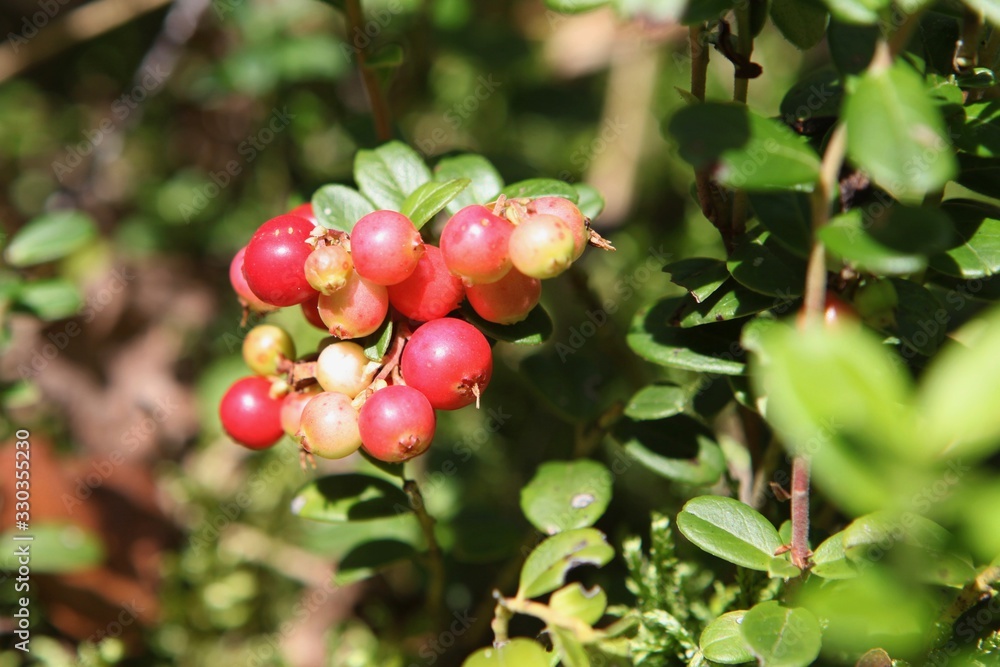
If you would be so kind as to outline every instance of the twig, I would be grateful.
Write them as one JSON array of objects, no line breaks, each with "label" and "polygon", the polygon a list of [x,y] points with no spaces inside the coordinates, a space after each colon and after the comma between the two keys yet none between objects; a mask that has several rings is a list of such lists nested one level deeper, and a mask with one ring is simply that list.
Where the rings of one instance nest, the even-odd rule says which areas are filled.
[{"label": "twig", "polygon": [[791,508],[791,543],[790,556],[792,563],[803,571],[808,568],[811,555],[808,543],[809,527],[809,505],[810,463],[808,457],[801,455],[797,455],[793,458],[792,469]]},{"label": "twig", "polygon": [[[390,111],[384,94],[375,71],[366,66],[367,60],[366,49],[355,44],[354,50],[362,79],[369,101],[375,125],[376,135],[380,142],[390,141],[393,135]],[[346,14],[348,21],[348,40],[353,39],[353,35],[364,34],[365,26],[360,0],[346,0]]]},{"label": "twig", "polygon": [[813,245],[808,264],[804,297],[804,310],[807,319],[811,317],[821,317],[825,303],[826,280],[825,250],[818,236],[818,231],[827,224],[830,216],[830,200],[837,186],[837,180],[843,163],[846,150],[846,127],[842,122],[833,131],[822,160],[819,179],[812,193],[811,202]]},{"label": "twig", "polygon": [[422,493],[416,481],[411,479],[404,480],[403,490],[407,495],[411,506],[417,517],[428,546],[428,554],[427,565],[430,577],[428,596],[428,607],[431,618],[436,622],[441,618],[445,580],[445,573],[442,553],[434,532],[434,520],[427,511]]}]

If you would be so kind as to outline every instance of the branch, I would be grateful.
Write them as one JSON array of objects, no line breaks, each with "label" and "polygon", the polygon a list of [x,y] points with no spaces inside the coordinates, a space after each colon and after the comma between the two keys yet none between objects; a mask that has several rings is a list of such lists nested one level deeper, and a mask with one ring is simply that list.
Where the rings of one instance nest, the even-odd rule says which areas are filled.
[{"label": "branch", "polygon": [[791,506],[791,542],[790,557],[793,564],[804,571],[809,567],[809,561],[812,554],[808,546],[809,524],[809,505],[810,463],[808,457],[801,455],[796,455],[793,459],[792,467]]},{"label": "branch", "polygon": [[[376,135],[380,142],[389,141],[393,136],[391,117],[387,102],[375,72],[366,66],[367,58],[366,49],[353,44],[363,84],[368,97],[375,125]],[[364,34],[364,15],[361,7],[360,0],[346,0],[346,14],[348,21],[348,34],[346,38],[350,42],[354,34]]]}]

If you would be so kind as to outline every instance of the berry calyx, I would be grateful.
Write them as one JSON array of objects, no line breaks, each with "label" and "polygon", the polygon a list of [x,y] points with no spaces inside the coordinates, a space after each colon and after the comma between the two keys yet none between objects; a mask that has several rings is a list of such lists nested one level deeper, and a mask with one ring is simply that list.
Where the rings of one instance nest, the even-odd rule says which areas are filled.
[{"label": "berry calyx", "polygon": [[222,425],[226,433],[237,443],[250,449],[259,450],[270,447],[277,443],[284,433],[280,420],[281,401],[270,396],[271,383],[260,375],[239,379],[227,390],[220,403],[219,413]]},{"label": "berry calyx", "polygon": [[408,217],[394,211],[380,210],[366,215],[358,220],[351,233],[351,247],[355,268],[361,276],[377,284],[385,286],[397,284],[408,278],[413,272],[420,258],[424,253],[424,244],[419,232]]},{"label": "berry calyx", "polygon": [[588,232],[586,224],[586,218],[575,204],[569,200],[561,197],[541,197],[531,201],[528,206],[528,212],[532,214],[543,214],[552,215],[563,220],[572,233],[574,242],[573,261],[581,256],[588,244]]},{"label": "berry calyx", "polygon": [[294,438],[300,427],[301,417],[303,411],[308,402],[320,392],[320,388],[314,385],[309,388],[300,392],[289,392],[282,400],[280,412],[280,421],[284,432],[289,436]]},{"label": "berry calyx", "polygon": [[492,351],[484,335],[474,326],[464,321],[453,318],[443,318],[428,322],[416,329],[403,350],[400,367],[407,385],[421,392],[435,409],[455,410],[476,402],[489,383],[492,375]]},{"label": "berry calyx", "polygon": [[252,237],[246,249],[243,268],[247,283],[253,293],[263,301],[274,306],[285,307],[299,304],[311,297],[315,291],[305,277],[304,268],[306,260],[312,251],[312,246],[307,243],[314,225],[304,218],[285,214],[272,219],[263,224]]},{"label": "berry calyx", "polygon": [[420,391],[406,385],[392,385],[377,391],[369,397],[360,410],[358,424],[363,447],[370,455],[379,460],[389,462],[401,462],[422,454],[429,448],[436,428],[436,417],[429,401]]},{"label": "berry calyx", "polygon": [[512,268],[504,277],[493,283],[466,287],[467,300],[475,312],[485,320],[500,324],[512,324],[524,320],[539,301],[542,289],[540,280],[527,276]]},{"label": "berry calyx", "polygon": [[276,307],[261,300],[249,287],[243,269],[246,247],[242,247],[231,260],[229,271],[229,277],[232,288],[237,295],[241,304],[250,311],[261,313],[273,311]]},{"label": "berry calyx", "polygon": [[322,458],[337,459],[346,457],[361,447],[361,439],[358,426],[358,414],[351,403],[351,399],[343,394],[335,392],[323,392],[313,397],[306,405],[301,416],[300,425],[296,438],[304,450]]},{"label": "berry calyx", "polygon": [[305,276],[311,287],[323,294],[331,294],[343,288],[351,274],[354,267],[351,255],[344,246],[337,244],[331,245],[319,245],[310,253],[305,262],[304,267]]},{"label": "berry calyx", "polygon": [[342,393],[353,399],[370,385],[380,365],[367,358],[362,347],[356,343],[348,341],[339,341],[326,346],[320,353],[316,363],[316,379],[325,391]]},{"label": "berry calyx", "polygon": [[389,302],[404,316],[417,321],[427,321],[443,317],[456,308],[463,299],[465,291],[460,279],[449,271],[439,248],[428,245],[413,272],[406,280],[388,287]]},{"label": "berry calyx", "polygon": [[552,278],[566,270],[572,262],[575,250],[573,235],[569,227],[562,219],[552,215],[538,214],[528,216],[518,224],[510,238],[510,255],[514,266],[525,275],[540,279]]},{"label": "berry calyx", "polygon": [[509,242],[514,226],[511,222],[495,215],[484,206],[474,205],[463,208],[448,220],[441,234],[440,247],[444,261],[451,272],[461,277],[466,285],[492,283],[505,276],[512,266],[509,251]]},{"label": "berry calyx", "polygon": [[352,339],[368,335],[377,330],[387,315],[389,301],[386,288],[362,277],[355,271],[351,275],[344,287],[330,295],[321,295],[318,302],[319,314],[331,334],[342,339]]},{"label": "berry calyx", "polygon": [[275,375],[278,371],[278,365],[283,360],[295,359],[295,344],[290,335],[283,328],[269,324],[263,324],[255,327],[248,332],[242,344],[242,355],[247,366],[257,374],[262,376]]}]

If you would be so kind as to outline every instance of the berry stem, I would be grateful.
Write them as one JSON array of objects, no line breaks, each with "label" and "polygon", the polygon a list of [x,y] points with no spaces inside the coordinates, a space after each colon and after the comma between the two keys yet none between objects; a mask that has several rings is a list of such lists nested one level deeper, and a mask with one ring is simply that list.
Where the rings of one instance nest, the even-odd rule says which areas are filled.
[{"label": "berry stem", "polygon": [[808,458],[802,455],[796,455],[792,462],[791,513],[792,530],[791,539],[791,560],[794,565],[804,571],[809,567],[809,560],[812,555],[808,545],[809,525],[809,505],[810,463]]},{"label": "berry stem", "polygon": [[[366,66],[367,56],[366,49],[360,48],[355,48],[357,62],[373,115],[377,139],[381,142],[389,141],[393,136],[390,113],[386,99],[379,82],[376,72]],[[348,21],[348,38],[356,34],[364,34],[364,17],[360,0],[346,0],[346,14]]]},{"label": "berry stem", "polygon": [[411,479],[404,479],[403,490],[408,497],[411,509],[415,512],[428,545],[428,556],[427,565],[430,577],[428,596],[428,605],[431,618],[436,622],[441,618],[442,605],[445,582],[445,573],[442,552],[436,538],[434,530],[434,520],[427,511],[424,498],[417,482]]}]

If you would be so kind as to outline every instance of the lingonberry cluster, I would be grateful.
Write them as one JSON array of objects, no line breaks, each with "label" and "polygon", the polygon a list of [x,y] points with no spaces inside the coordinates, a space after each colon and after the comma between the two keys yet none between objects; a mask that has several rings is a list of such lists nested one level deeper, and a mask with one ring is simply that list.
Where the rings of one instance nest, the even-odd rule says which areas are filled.
[{"label": "lingonberry cluster", "polygon": [[264,313],[283,307],[300,306],[309,322],[331,334],[315,353],[297,359],[294,341],[282,328],[267,323],[250,329],[243,343],[243,359],[256,375],[238,380],[226,393],[219,407],[222,424],[233,440],[253,450],[271,447],[287,433],[310,455],[340,459],[362,448],[373,458],[398,463],[426,452],[435,434],[436,410],[455,410],[477,402],[492,376],[492,348],[481,330],[455,312],[464,299],[481,319],[506,326],[524,320],[540,300],[542,280],[564,272],[590,242],[607,247],[572,201],[558,197],[512,200],[501,197],[492,207],[473,205],[460,209],[443,225],[439,247],[426,242],[411,220],[399,212],[380,210],[361,217],[349,233],[318,226],[311,205],[305,204],[264,223],[232,260],[229,279],[246,312]]}]

